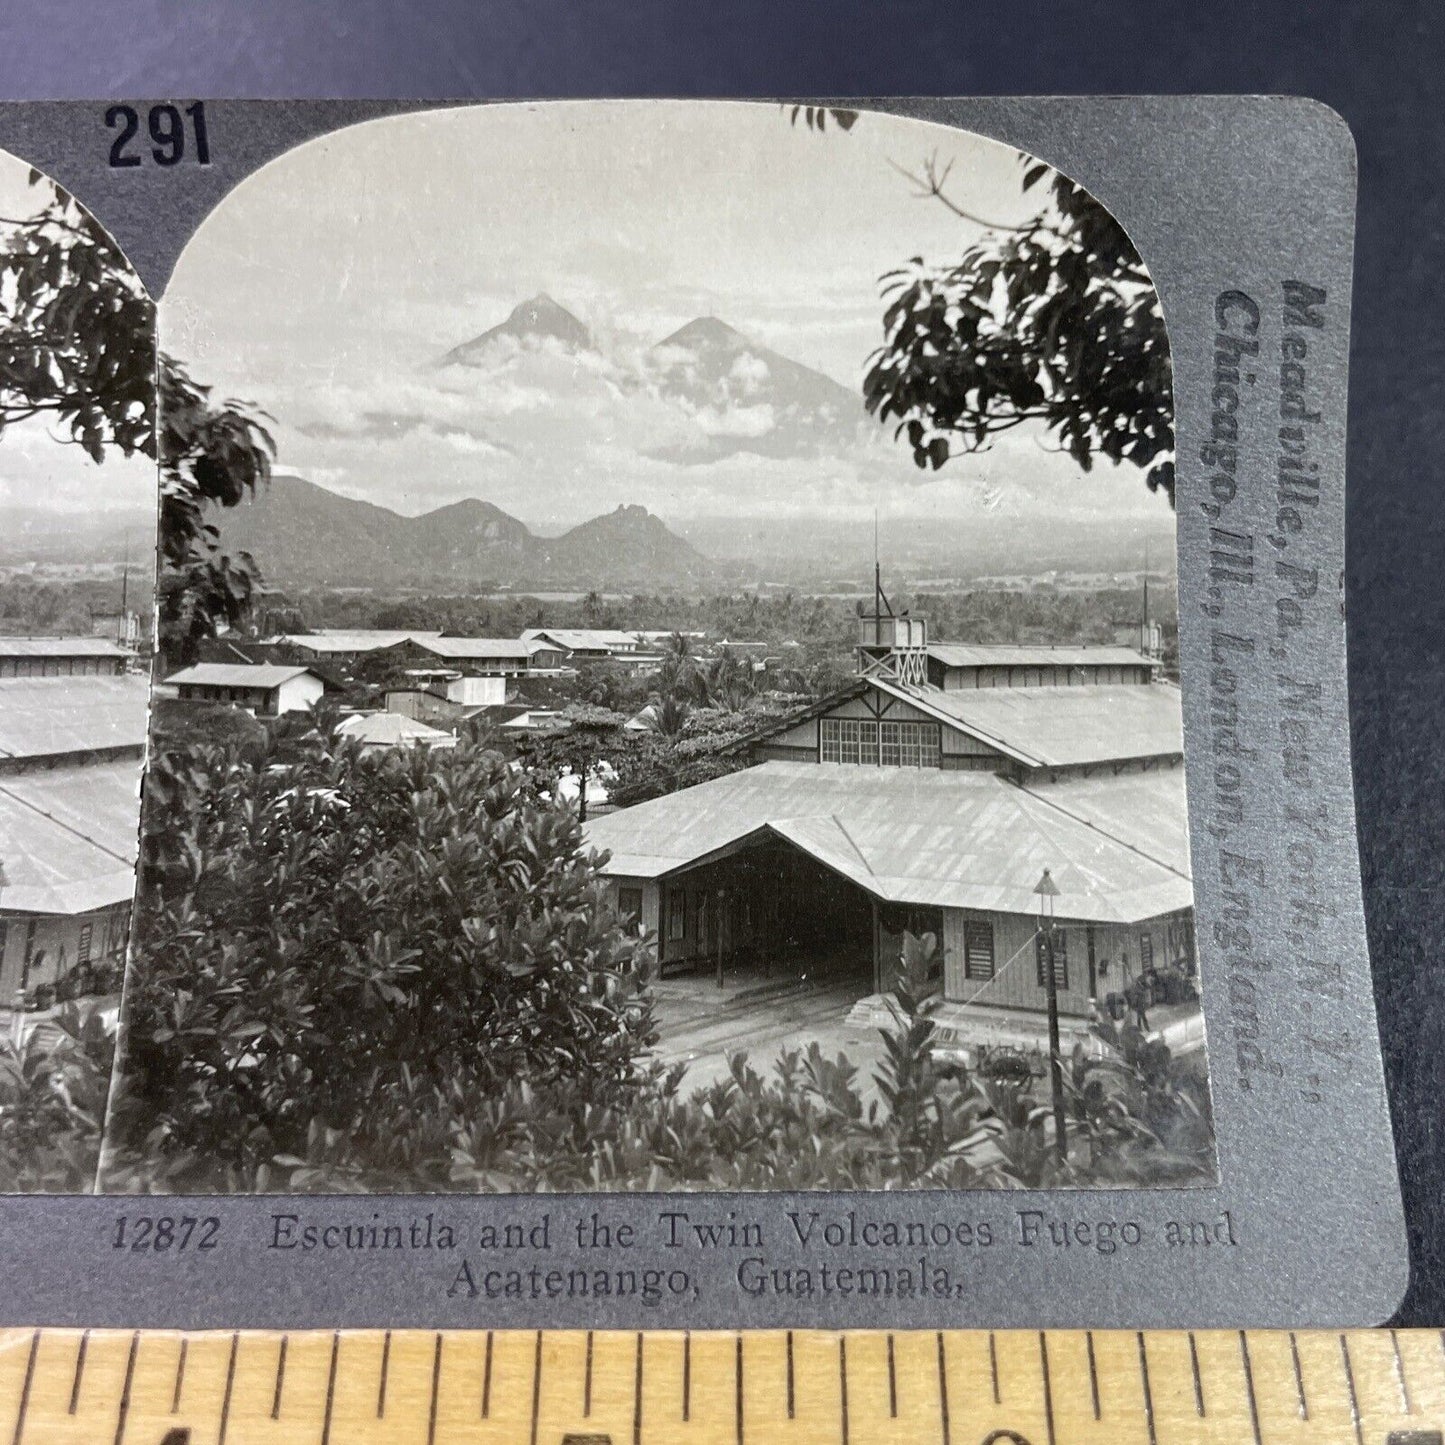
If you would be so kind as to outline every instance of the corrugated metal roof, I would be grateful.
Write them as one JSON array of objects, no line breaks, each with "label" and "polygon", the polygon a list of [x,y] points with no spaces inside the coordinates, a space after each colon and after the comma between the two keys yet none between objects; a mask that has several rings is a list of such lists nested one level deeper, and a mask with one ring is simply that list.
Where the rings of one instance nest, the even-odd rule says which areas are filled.
[{"label": "corrugated metal roof", "polygon": [[1130,846],[1137,847],[1184,873],[1190,872],[1189,832],[1184,770],[1180,766],[1143,773],[1126,773],[1116,776],[1066,777],[1051,783],[1024,783],[1025,788],[1044,803],[1097,828]]},{"label": "corrugated metal roof", "polygon": [[521,636],[526,640],[551,639],[567,650],[592,650],[597,649],[636,650],[642,635],[613,629],[543,628],[526,629]]},{"label": "corrugated metal roof", "polygon": [[935,688],[904,687],[877,679],[868,679],[877,689],[913,704],[945,722],[956,724],[1031,767],[1058,767],[1183,754],[1182,711],[1179,687],[1167,683],[1103,686],[969,689],[946,691]]},{"label": "corrugated metal roof", "polygon": [[442,658],[475,659],[507,658],[528,659],[537,648],[517,638],[510,639],[459,637],[416,638],[419,647]]},{"label": "corrugated metal roof", "polygon": [[129,901],[133,893],[139,819],[140,762],[68,767],[0,777],[0,911],[45,914],[76,914]]},{"label": "corrugated metal roof", "polygon": [[131,655],[109,640],[97,637],[28,637],[0,636],[0,656],[20,658],[101,657],[124,659]]},{"label": "corrugated metal roof", "polygon": [[384,713],[357,714],[347,718],[337,726],[337,733],[354,739],[366,745],[395,745],[421,743],[450,746],[455,744],[456,738],[451,734],[400,714]]},{"label": "corrugated metal roof", "polygon": [[1028,666],[1060,666],[1083,667],[1112,666],[1153,666],[1149,659],[1135,649],[1117,645],[1074,646],[952,643],[938,642],[928,644],[927,654],[947,667],[959,668]]},{"label": "corrugated metal roof", "polygon": [[123,675],[0,679],[0,757],[22,758],[145,745],[148,719],[148,680],[142,675]]},{"label": "corrugated metal roof", "polygon": [[1047,787],[1027,791],[991,773],[770,762],[588,821],[584,829],[588,845],[612,853],[604,871],[617,876],[660,877],[766,830],[788,841],[884,901],[985,909],[1032,915],[1038,909],[1033,889],[1046,866],[1061,891],[1056,910],[1060,918],[1099,922],[1136,922],[1191,905],[1193,888],[1187,871],[1178,867],[1174,822],[1163,823],[1157,838],[1150,836],[1150,815],[1165,816],[1177,795],[1170,775],[1146,775],[1134,785],[1159,794],[1133,822],[1127,842],[1047,801]]},{"label": "corrugated metal roof", "polygon": [[178,684],[235,688],[240,687],[267,689],[276,688],[296,677],[304,675],[318,676],[305,666],[277,664],[233,664],[201,663],[172,674],[164,680],[168,684]]},{"label": "corrugated metal roof", "polygon": [[325,629],[312,633],[281,635],[277,640],[320,654],[342,654],[366,652],[393,646],[409,640],[423,641],[440,637],[440,630]]}]

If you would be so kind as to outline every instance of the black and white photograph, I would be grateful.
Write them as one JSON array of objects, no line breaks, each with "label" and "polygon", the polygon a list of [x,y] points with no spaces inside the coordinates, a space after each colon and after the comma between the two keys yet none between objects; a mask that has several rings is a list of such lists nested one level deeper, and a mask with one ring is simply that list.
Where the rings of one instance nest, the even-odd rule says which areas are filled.
[{"label": "black and white photograph", "polygon": [[138,279],[105,231],[71,197],[12,155],[0,153],[0,1193],[87,1192],[94,1186],[111,1071],[135,876],[141,773],[147,726],[156,534],[154,309]]},{"label": "black and white photograph", "polygon": [[[1145,263],[1109,210],[1069,177],[1013,147],[948,127],[861,111],[757,103],[578,102],[462,108],[377,119],[299,146],[240,183],[195,231],[155,309],[158,392],[129,410],[81,396],[44,425],[50,393],[90,380],[45,351],[45,313],[124,282],[63,261],[10,272],[11,350],[0,461],[22,507],[47,444],[82,469],[84,524],[57,522],[71,493],[56,484],[4,572],[6,645],[27,657],[45,635],[102,637],[122,678],[142,677],[156,636],[134,912],[98,1187],[107,1192],[242,1193],[1173,1188],[1217,1179],[1188,846],[1178,648],[1171,369],[1163,309]],[[115,1030],[114,985],[84,915],[125,904],[75,886],[75,906],[27,923],[7,844],[1,892],[12,1056],[69,1028],[82,989]],[[56,741],[32,773],[138,764],[136,756]],[[7,1131],[0,1160],[28,1187],[60,1188]],[[150,495],[100,480],[139,456]],[[152,617],[150,563],[158,463],[160,531]],[[8,257],[37,233],[20,215]]]}]

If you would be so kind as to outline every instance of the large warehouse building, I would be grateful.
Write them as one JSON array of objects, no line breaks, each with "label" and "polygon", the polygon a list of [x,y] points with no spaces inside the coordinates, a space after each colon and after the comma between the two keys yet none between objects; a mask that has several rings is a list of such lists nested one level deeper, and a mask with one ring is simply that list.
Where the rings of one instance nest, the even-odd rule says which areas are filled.
[{"label": "large warehouse building", "polygon": [[1044,1010],[1048,952],[1039,930],[1037,885],[1046,868],[1057,888],[1052,958],[1062,1012],[1084,1017],[1091,1002],[1151,968],[1196,972],[1179,690],[1156,680],[1152,660],[1123,648],[1061,649],[928,645],[923,619],[864,618],[858,683],[753,740],[753,767],[595,819],[586,826],[588,844],[607,851],[620,906],[656,932],[662,970],[752,968],[855,976],[861,993],[888,989],[902,931],[933,934],[942,946],[945,999],[997,1009]]},{"label": "large warehouse building", "polygon": [[83,674],[0,679],[0,1008],[11,1008],[19,997],[32,1002],[63,984],[78,992],[107,991],[120,983],[133,892],[138,830],[140,781],[147,722],[147,679],[138,673],[113,676]]}]

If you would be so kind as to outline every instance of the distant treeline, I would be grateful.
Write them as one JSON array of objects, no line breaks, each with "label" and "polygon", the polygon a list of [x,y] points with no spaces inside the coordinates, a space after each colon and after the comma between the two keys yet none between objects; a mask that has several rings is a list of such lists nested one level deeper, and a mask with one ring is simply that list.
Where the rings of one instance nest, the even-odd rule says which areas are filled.
[{"label": "distant treeline", "polygon": [[[0,635],[89,635],[94,614],[117,615],[121,609],[122,580],[118,577],[52,580],[40,580],[23,575],[0,578]],[[149,611],[149,598],[143,595],[148,584],[132,578],[126,603],[130,608],[143,612]]]},{"label": "distant treeline", "polygon": [[[802,593],[741,593],[703,597],[643,595],[620,599],[595,593],[572,600],[453,596],[390,597],[372,593],[317,591],[283,602],[275,598],[257,621],[261,633],[320,628],[440,629],[455,635],[514,637],[526,628],[546,626],[701,631],[716,639],[765,642],[777,648],[791,641],[809,649],[851,649],[855,640],[856,599]],[[1042,587],[1017,590],[988,589],[895,596],[894,609],[910,608],[929,618],[930,636],[938,641],[1111,643],[1116,627],[1140,621],[1144,602],[1141,587],[1069,591]],[[1150,583],[1150,615],[1162,625],[1166,647],[1176,634],[1177,599],[1172,585]]]}]

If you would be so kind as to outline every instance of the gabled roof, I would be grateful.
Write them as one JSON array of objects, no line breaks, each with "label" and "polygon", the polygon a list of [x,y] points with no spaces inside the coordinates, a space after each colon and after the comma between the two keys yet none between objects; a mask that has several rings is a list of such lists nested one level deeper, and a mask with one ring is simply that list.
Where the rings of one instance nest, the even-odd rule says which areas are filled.
[{"label": "gabled roof", "polygon": [[1098,829],[1126,844],[1165,860],[1181,871],[1190,872],[1189,828],[1183,768],[1146,773],[1128,773],[1060,778],[1057,782],[1023,783],[1023,787],[1055,810]]},{"label": "gabled roof", "polygon": [[1182,706],[1178,686],[1166,683],[1102,686],[962,689],[949,691],[933,687],[908,686],[870,675],[739,740],[743,745],[757,742],[827,713],[872,689],[909,704],[948,727],[965,732],[1028,768],[1049,768],[1182,755]]},{"label": "gabled roof", "polygon": [[516,658],[527,659],[539,648],[519,638],[506,639],[462,637],[416,637],[416,644],[424,650],[444,659],[511,659]]},{"label": "gabled roof", "polygon": [[71,915],[131,901],[139,822],[140,761],[96,765],[67,767],[0,777],[0,912]]},{"label": "gabled roof", "polygon": [[197,686],[238,687],[274,689],[297,677],[310,676],[322,680],[319,675],[307,667],[296,665],[272,664],[234,664],[200,663],[172,674],[164,680],[167,684],[180,684]]},{"label": "gabled roof", "polygon": [[112,676],[73,676],[45,678],[0,679],[0,758],[22,758],[145,746],[148,722],[149,680],[134,673]]},{"label": "gabled roof", "polygon": [[1013,759],[1033,768],[1065,767],[1144,758],[1183,756],[1182,705],[1178,686],[1166,683],[1101,686],[968,689],[948,691],[931,687],[908,687],[872,677],[868,684],[982,740]]},{"label": "gabled roof", "polygon": [[457,739],[452,734],[396,713],[382,712],[367,714],[356,714],[347,718],[337,726],[337,733],[368,745],[397,745],[422,743],[435,746],[454,746]]},{"label": "gabled roof", "polygon": [[131,655],[112,641],[101,637],[79,636],[51,637],[23,636],[0,636],[0,656],[17,658],[102,657],[124,660]]},{"label": "gabled roof", "polygon": [[1064,646],[1013,644],[982,644],[937,642],[928,644],[926,651],[929,657],[950,668],[1052,666],[1089,667],[1112,666],[1153,667],[1153,662],[1133,648],[1111,645],[1087,646]]},{"label": "gabled roof", "polygon": [[522,639],[529,641],[549,639],[566,650],[592,650],[603,649],[625,651],[636,651],[642,635],[615,629],[560,628],[534,628],[523,630]]},{"label": "gabled roof", "polygon": [[1038,909],[1033,890],[1045,866],[1061,891],[1056,908],[1059,918],[1095,922],[1137,922],[1192,905],[1192,883],[1178,853],[1175,814],[1182,810],[1182,780],[1171,774],[1142,775],[1130,784],[1158,796],[1123,838],[1050,802],[1047,786],[1027,790],[991,773],[770,762],[590,820],[583,829],[589,846],[611,852],[603,871],[615,876],[658,878],[768,834],[782,838],[883,901],[991,910],[1031,915]]},{"label": "gabled roof", "polygon": [[346,654],[367,652],[393,646],[409,640],[419,641],[440,637],[440,630],[332,629],[324,629],[313,633],[283,634],[277,640],[320,654]]}]

